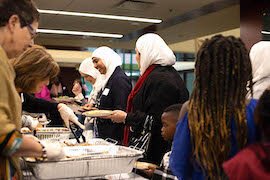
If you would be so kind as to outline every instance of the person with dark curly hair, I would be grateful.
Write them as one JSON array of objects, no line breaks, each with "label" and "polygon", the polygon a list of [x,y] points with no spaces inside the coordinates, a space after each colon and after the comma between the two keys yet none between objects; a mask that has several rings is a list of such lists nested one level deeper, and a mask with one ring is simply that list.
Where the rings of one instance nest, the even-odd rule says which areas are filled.
[{"label": "person with dark curly hair", "polygon": [[170,161],[170,167],[173,173],[180,179],[221,179],[225,177],[222,167],[222,163],[227,160],[248,144],[253,143],[256,139],[255,125],[253,119],[253,115],[257,100],[253,99],[246,99],[247,92],[252,94],[252,68],[248,53],[243,42],[238,38],[231,36],[226,37],[221,35],[217,35],[204,41],[197,54],[195,65],[195,76],[193,92],[189,101],[184,104],[180,114],[181,121],[177,124]]}]

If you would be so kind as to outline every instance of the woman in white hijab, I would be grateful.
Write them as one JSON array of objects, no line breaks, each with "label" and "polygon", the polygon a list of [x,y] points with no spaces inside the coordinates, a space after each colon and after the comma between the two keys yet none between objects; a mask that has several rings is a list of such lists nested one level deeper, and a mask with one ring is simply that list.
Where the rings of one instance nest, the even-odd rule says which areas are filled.
[{"label": "woman in white hijab", "polygon": [[98,92],[103,88],[103,82],[104,78],[94,66],[94,65],[91,58],[87,58],[80,64],[79,71],[82,77],[84,77],[85,80],[92,84],[93,89],[92,90],[89,96],[88,101],[88,103],[83,107],[90,109],[95,103],[96,105],[96,100]]},{"label": "woman in white hijab", "polygon": [[176,63],[175,57],[172,51],[158,34],[149,33],[142,36],[136,41],[136,60],[139,66],[141,76],[129,96],[128,101],[127,110],[126,112],[119,110],[114,111],[112,115],[105,118],[109,118],[113,121],[119,123],[123,122],[132,129],[132,133],[129,133],[129,128],[125,128],[124,143],[125,145],[130,144],[130,139],[139,135],[143,132],[145,122],[150,119],[153,119],[151,134],[152,134],[148,147],[146,151],[146,156],[144,160],[159,165],[164,153],[168,150],[169,146],[168,142],[164,141],[161,135],[161,130],[162,124],[161,119],[161,115],[164,109],[170,105],[185,102],[188,98],[189,95],[184,83],[176,70],[171,66]]},{"label": "woman in white hijab", "polygon": [[264,90],[270,87],[270,42],[268,41],[261,41],[252,46],[252,47],[250,51],[250,57],[252,65],[253,83],[254,83],[253,88],[253,98],[258,100],[264,91]]},{"label": "woman in white hijab", "polygon": [[[94,66],[100,73],[104,75],[104,79],[103,81],[104,85],[101,89],[97,96],[97,103],[96,107],[99,109],[115,110],[117,109],[126,110],[127,99],[132,87],[130,80],[124,72],[120,67],[122,63],[121,57],[115,52],[111,48],[103,46],[98,48],[94,51],[92,55],[92,59]],[[121,143],[123,136],[124,124],[120,124],[114,123],[105,119],[99,118],[97,120],[98,136],[102,138],[111,138],[116,140]]]}]

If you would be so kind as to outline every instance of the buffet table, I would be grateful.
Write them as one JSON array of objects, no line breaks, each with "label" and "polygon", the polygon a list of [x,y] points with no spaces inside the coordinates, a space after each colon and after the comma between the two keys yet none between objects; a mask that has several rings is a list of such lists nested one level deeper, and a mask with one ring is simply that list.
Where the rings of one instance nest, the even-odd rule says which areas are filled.
[{"label": "buffet table", "polygon": [[96,138],[91,139],[86,143],[82,143],[78,144],[76,141],[69,139],[63,141],[60,136],[54,136],[53,139],[46,139],[46,141],[52,141],[61,143],[63,147],[65,153],[65,157],[59,161],[40,161],[34,158],[27,158],[22,160],[21,164],[24,171],[24,179],[45,179],[49,180],[56,179],[145,179],[140,176],[131,172],[137,159],[141,158],[143,152],[137,150],[129,147],[121,146],[113,144],[102,139]]},{"label": "buffet table", "polygon": [[[125,180],[129,179],[138,180],[145,180],[147,179],[139,175],[132,172],[133,173],[116,174],[103,176],[97,177],[91,177],[75,178],[71,178],[68,180],[85,180],[94,179],[115,180]],[[24,170],[24,174],[23,179],[26,180],[39,180],[37,179],[36,178],[32,176],[31,172],[25,172]],[[60,179],[58,180],[62,180],[64,179]]]}]

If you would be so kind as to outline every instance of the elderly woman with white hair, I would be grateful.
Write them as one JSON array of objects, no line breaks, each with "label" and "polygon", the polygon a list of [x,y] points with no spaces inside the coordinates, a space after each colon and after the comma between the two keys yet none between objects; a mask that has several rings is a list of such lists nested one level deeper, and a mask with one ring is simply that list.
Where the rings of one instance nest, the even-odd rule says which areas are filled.
[{"label": "elderly woman with white hair", "polygon": [[148,33],[139,38],[136,43],[136,60],[139,66],[141,75],[134,88],[130,94],[128,100],[127,111],[115,110],[112,115],[107,117],[113,121],[118,123],[125,122],[126,125],[131,127],[125,129],[124,143],[128,144],[128,141],[132,138],[140,135],[144,128],[144,124],[150,116],[153,120],[151,131],[151,135],[148,147],[146,152],[146,156],[144,160],[158,165],[166,151],[170,148],[169,144],[162,138],[161,131],[162,126],[161,115],[164,109],[170,105],[178,103],[182,103],[188,100],[189,95],[184,83],[177,71],[172,66],[176,60],[175,56],[171,50],[160,36],[152,33]]},{"label": "elderly woman with white hair", "polygon": [[[104,76],[103,80],[102,80],[104,84],[101,89],[97,96],[97,102],[96,107],[99,109],[114,110],[118,109],[125,110],[126,108],[128,96],[132,88],[130,80],[121,68],[122,62],[121,57],[109,47],[104,46],[98,48],[93,52],[92,56],[92,60],[95,68]],[[123,138],[124,124],[114,123],[105,119],[97,118],[98,137],[105,138],[111,138],[117,140],[120,144]]]}]

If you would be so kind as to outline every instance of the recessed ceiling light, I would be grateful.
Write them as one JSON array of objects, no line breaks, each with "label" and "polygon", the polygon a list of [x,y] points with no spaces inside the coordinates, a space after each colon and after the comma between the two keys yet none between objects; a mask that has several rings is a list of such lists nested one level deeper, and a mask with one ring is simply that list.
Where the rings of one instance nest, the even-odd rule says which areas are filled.
[{"label": "recessed ceiling light", "polygon": [[118,34],[104,33],[89,32],[73,31],[60,30],[46,29],[37,29],[37,32],[40,33],[55,34],[70,35],[87,36],[103,37],[118,38],[122,38],[123,36],[122,34]]},{"label": "recessed ceiling light", "polygon": [[163,21],[159,19],[139,18],[135,17],[121,16],[112,15],[98,14],[86,13],[76,12],[62,11],[50,10],[46,10],[38,9],[39,12],[45,14],[56,14],[72,16],[90,17],[95,18],[113,19],[117,20],[132,21],[140,22],[155,23],[160,23]]}]

